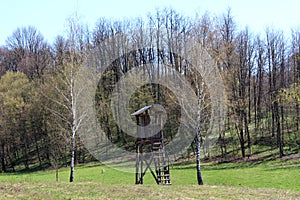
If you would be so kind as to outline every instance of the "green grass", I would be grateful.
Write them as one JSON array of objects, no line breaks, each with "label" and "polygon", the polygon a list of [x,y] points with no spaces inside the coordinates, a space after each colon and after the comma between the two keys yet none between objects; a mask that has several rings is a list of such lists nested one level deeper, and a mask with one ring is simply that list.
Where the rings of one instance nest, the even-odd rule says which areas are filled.
[{"label": "green grass", "polygon": [[[205,186],[197,186],[195,165],[193,161],[189,161],[176,163],[171,166],[171,175],[172,187],[157,186],[150,173],[145,174],[144,186],[137,186],[134,184],[135,180],[135,175],[131,173],[122,172],[97,163],[76,166],[75,171],[75,183],[68,183],[69,173],[69,168],[63,168],[59,170],[59,182],[55,183],[55,170],[50,170],[30,172],[4,173],[0,175],[0,199],[13,198],[29,198],[36,193],[36,200],[45,195],[50,195],[53,199],[84,198],[109,198],[138,198],[139,189],[146,194],[158,194],[156,196],[163,195],[158,192],[160,191],[165,194],[169,198],[174,198],[187,197],[193,199],[197,199],[197,195],[202,195],[222,199],[232,199],[231,195],[235,194],[238,200],[239,198],[251,199],[251,195],[256,198],[265,199],[269,199],[269,195],[274,199],[282,198],[283,199],[288,198],[293,199],[300,198],[300,161],[298,157],[296,159],[286,160],[274,159],[276,160],[250,162],[214,163],[204,163],[202,166],[202,173]],[[104,168],[104,174],[101,173]]]},{"label": "green grass", "polygon": [[[289,160],[285,161],[281,160],[274,160],[276,161],[259,162],[250,162],[228,163],[219,164],[211,163],[206,163],[202,165],[202,173],[205,184],[210,185],[243,186],[254,188],[267,188],[288,189],[298,191],[300,191],[300,161],[294,160]],[[97,163],[75,166],[75,182],[99,182],[107,184],[119,183],[126,184],[134,184],[135,178],[135,174],[123,172]],[[30,172],[4,173],[0,175],[0,182],[11,182],[15,183],[22,182],[55,182],[55,170],[46,170],[44,171]],[[196,184],[196,177],[195,164],[190,162],[183,163],[175,163],[171,168],[171,179],[173,185],[189,185]],[[68,182],[69,176],[69,168],[63,168],[59,170],[59,182]],[[146,173],[144,184],[156,184],[150,173]],[[102,169],[106,172],[102,175]]]},{"label": "green grass", "polygon": [[[211,185],[247,186],[256,188],[261,187],[300,190],[300,161],[290,160],[286,161],[274,160],[276,161],[260,162],[255,162],[225,163],[221,164],[209,163],[202,164],[202,172],[205,183]],[[114,183],[133,184],[135,179],[134,174],[124,172],[96,163],[92,163],[75,167],[75,182],[102,182],[108,184]],[[55,170],[46,170],[44,171],[30,172],[4,173],[0,175],[0,182],[51,182],[55,181]],[[173,185],[177,185],[196,184],[196,175],[194,163],[188,162],[183,163],[175,163],[171,168],[171,176]],[[64,182],[68,182],[69,174],[69,168],[63,168],[59,170],[59,181]],[[154,180],[148,172],[145,178],[145,184],[155,184]],[[106,172],[102,175],[102,169]]]}]

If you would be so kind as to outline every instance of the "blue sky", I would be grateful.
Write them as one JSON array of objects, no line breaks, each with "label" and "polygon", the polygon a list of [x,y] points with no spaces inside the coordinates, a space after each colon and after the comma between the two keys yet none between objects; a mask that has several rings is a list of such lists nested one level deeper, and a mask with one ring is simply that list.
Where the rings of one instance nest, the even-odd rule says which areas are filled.
[{"label": "blue sky", "polygon": [[229,6],[232,10],[233,15],[239,27],[245,27],[247,24],[252,32],[263,32],[267,26],[271,26],[287,32],[292,28],[300,30],[300,14],[299,10],[300,4],[300,0],[287,0],[283,1],[275,0],[206,0],[117,0],[31,0],[1,0],[0,7],[0,45],[4,45],[7,38],[19,27],[31,25],[37,28],[50,43],[56,36],[64,34],[65,21],[70,15],[76,11],[82,18],[83,22],[89,24],[90,28],[93,28],[97,20],[101,17],[109,17],[117,19],[121,19],[127,17],[145,16],[147,13],[155,11],[156,8],[163,7],[171,7],[183,14],[189,16],[193,16],[196,12],[203,13],[207,11],[213,14],[219,15],[226,11]]}]

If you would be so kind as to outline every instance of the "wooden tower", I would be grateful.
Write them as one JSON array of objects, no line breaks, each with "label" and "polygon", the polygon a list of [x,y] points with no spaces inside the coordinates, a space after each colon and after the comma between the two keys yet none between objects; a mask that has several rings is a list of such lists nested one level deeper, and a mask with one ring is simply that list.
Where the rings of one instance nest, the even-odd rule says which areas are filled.
[{"label": "wooden tower", "polygon": [[[162,128],[162,111],[154,108],[150,105],[144,107],[130,115],[135,116],[137,125],[136,153],[136,184],[143,184],[143,179],[148,169],[154,178],[157,184],[171,184],[170,178],[169,167],[169,160],[165,151],[164,144],[164,140]],[[153,163],[155,170],[152,169]],[[151,112],[151,118],[150,115],[150,110]]]}]

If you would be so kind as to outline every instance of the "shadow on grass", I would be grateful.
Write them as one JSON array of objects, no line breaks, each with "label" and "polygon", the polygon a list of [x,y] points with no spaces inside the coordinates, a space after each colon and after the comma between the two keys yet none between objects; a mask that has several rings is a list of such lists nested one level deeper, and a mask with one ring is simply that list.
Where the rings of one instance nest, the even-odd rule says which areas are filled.
[{"label": "shadow on grass", "polygon": [[33,166],[28,169],[22,169],[15,172],[13,173],[20,173],[18,174],[27,173],[31,173],[39,171],[48,170],[52,168],[52,166],[50,164],[46,163],[45,164],[34,166]]},{"label": "shadow on grass", "polygon": [[285,166],[287,165],[279,166],[273,166],[269,168],[265,168],[264,171],[271,171],[286,170],[299,170],[300,173],[300,164],[294,164],[296,165],[291,165]]},{"label": "shadow on grass", "polygon": [[[259,167],[263,167],[267,170],[286,169],[292,169],[300,167],[300,154],[296,151],[291,152],[288,154],[286,154],[284,158],[279,158],[279,156],[276,149],[261,151],[257,152],[248,158],[234,158],[225,160],[221,162],[217,162],[203,161],[202,164],[202,169],[207,170],[216,170],[237,169],[250,168]],[[189,160],[185,161],[177,162],[172,165],[172,168],[177,169],[196,169],[196,164],[195,160]],[[263,153],[267,153],[266,155],[262,155]],[[291,162],[294,160],[296,162]]]}]

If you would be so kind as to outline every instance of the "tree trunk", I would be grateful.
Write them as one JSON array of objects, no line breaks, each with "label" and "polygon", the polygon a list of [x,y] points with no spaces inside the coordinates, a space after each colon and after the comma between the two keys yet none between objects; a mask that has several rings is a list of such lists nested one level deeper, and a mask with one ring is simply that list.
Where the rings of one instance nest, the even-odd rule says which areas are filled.
[{"label": "tree trunk", "polygon": [[71,164],[70,169],[71,167],[70,176],[70,182],[73,182],[74,180],[74,172],[75,156],[75,136],[76,135],[72,134],[71,143]]},{"label": "tree trunk", "polygon": [[297,102],[296,107],[296,131],[299,131],[299,120],[300,118],[299,115],[300,117],[299,112],[299,105]]},{"label": "tree trunk", "polygon": [[274,103],[275,116],[277,127],[277,145],[279,150],[279,154],[280,158],[284,155],[283,152],[283,147],[281,137],[280,119],[278,104],[278,103],[276,100]]},{"label": "tree trunk", "polygon": [[[197,88],[198,102],[197,121],[198,126],[197,124],[196,142],[196,159],[197,177],[198,185],[203,185],[203,181],[201,173],[201,164],[200,166],[201,160],[200,154],[201,148],[201,140],[200,136],[201,130],[201,105],[202,107],[201,103],[204,99],[203,92],[204,87],[204,83],[202,80],[201,86],[198,84],[197,85],[196,83]],[[196,77],[196,82],[198,83],[198,80]]]},{"label": "tree trunk", "polygon": [[245,158],[245,143],[243,129],[242,127],[240,130],[240,134],[239,132],[240,136],[240,141],[241,149],[242,157]]},{"label": "tree trunk", "polygon": [[285,125],[284,124],[285,120],[284,113],[284,109],[282,105],[280,106],[281,116],[281,138],[282,146],[284,146],[284,131]]},{"label": "tree trunk", "polygon": [[[36,150],[39,163],[39,166],[42,166],[42,162],[40,154],[40,152],[38,144],[37,136],[35,135],[34,134],[35,145]],[[33,133],[35,134],[37,133]]]},{"label": "tree trunk", "polygon": [[1,145],[1,167],[3,172],[6,172],[5,157],[5,145],[3,142]]},{"label": "tree trunk", "polygon": [[249,156],[251,155],[251,138],[249,130],[249,129],[248,125],[249,126],[247,118],[247,114],[245,112],[244,115],[244,119],[245,133],[247,137],[247,143],[248,147],[247,145]]},{"label": "tree trunk", "polygon": [[56,182],[58,182],[59,178],[58,167],[57,163],[55,169],[56,167]]},{"label": "tree trunk", "polygon": [[203,181],[201,173],[201,166],[200,153],[201,147],[200,149],[201,144],[200,137],[200,129],[199,127],[197,132],[196,139],[196,161],[197,173],[197,177],[198,185],[203,185]]}]

